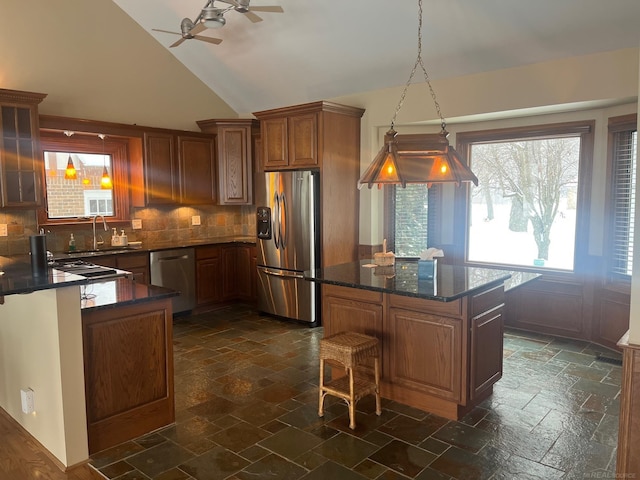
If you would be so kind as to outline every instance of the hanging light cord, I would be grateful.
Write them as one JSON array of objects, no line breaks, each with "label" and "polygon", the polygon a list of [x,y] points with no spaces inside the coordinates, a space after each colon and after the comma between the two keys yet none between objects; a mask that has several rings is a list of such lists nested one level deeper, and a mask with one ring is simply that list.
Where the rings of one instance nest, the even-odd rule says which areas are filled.
[{"label": "hanging light cord", "polygon": [[443,116],[428,74],[422,59],[422,29],[423,17],[422,0],[418,0],[419,23],[418,24],[418,51],[416,61],[404,88],[400,99],[391,122],[391,130],[394,130],[395,121],[399,112],[403,105],[408,88],[416,72],[418,65],[421,67],[438,115],[440,119],[443,132],[446,126],[445,120]]}]

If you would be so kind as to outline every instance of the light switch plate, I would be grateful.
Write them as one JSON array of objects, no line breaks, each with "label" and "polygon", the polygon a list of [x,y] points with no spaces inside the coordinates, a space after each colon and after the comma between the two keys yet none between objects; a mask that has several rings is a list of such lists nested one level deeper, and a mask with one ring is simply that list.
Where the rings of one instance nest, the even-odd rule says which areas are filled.
[{"label": "light switch plate", "polygon": [[192,226],[197,226],[201,225],[201,220],[199,215],[195,215],[191,217],[192,222]]},{"label": "light switch plate", "polygon": [[7,224],[0,224],[0,236],[4,236],[4,237],[8,236],[8,233]]},{"label": "light switch plate", "polygon": [[135,230],[142,229],[142,220],[140,219],[133,219],[132,222],[132,228]]}]

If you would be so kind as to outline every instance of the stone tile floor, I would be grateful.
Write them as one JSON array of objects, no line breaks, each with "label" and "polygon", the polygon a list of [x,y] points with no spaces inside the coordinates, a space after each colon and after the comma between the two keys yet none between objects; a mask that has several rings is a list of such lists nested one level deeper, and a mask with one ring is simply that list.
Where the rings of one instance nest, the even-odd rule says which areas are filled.
[{"label": "stone tile floor", "polygon": [[181,317],[174,319],[174,344],[176,424],[91,456],[91,464],[112,480],[317,479],[496,479],[561,479],[614,478],[621,376],[621,366],[595,358],[601,352],[618,359],[620,355],[593,344],[509,330],[504,342],[504,374],[490,398],[457,423],[384,399],[382,416],[376,417],[373,396],[359,401],[356,431],[349,430],[346,404],[327,396],[325,417],[317,417],[318,347],[323,331],[261,315],[246,306],[236,305],[205,314]]}]

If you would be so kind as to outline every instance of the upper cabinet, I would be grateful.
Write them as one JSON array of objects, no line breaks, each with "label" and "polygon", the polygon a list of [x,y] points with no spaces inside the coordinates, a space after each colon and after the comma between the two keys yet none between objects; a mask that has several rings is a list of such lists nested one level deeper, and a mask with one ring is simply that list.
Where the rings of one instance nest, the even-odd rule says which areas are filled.
[{"label": "upper cabinet", "polygon": [[0,207],[34,207],[41,203],[41,185],[43,173],[43,164],[41,156],[39,140],[38,105],[47,95],[42,94],[11,90],[0,89]]},{"label": "upper cabinet", "polygon": [[[358,229],[352,226],[358,225],[359,213],[357,183],[360,171],[360,120],[365,110],[359,108],[324,101],[310,103],[253,113],[260,120],[261,138],[261,166],[264,171],[315,169],[320,171],[320,220],[322,265],[331,265],[354,261],[358,258]],[[341,212],[332,216],[331,212]]]},{"label": "upper cabinet", "polygon": [[216,195],[214,139],[208,135],[190,134],[186,132],[176,132],[146,131],[144,135],[144,176],[146,205],[152,206],[159,205],[183,205],[216,204]]},{"label": "upper cabinet", "polygon": [[253,146],[254,138],[258,133],[258,122],[251,119],[211,119],[197,122],[202,132],[216,134],[218,190],[219,204],[228,205],[251,205],[253,200]]}]

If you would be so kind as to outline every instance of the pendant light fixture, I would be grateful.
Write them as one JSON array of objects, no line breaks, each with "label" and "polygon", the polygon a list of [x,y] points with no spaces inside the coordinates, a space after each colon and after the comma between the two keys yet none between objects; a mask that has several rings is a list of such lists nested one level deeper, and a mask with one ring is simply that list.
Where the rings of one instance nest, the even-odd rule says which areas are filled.
[{"label": "pendant light fixture", "polygon": [[71,155],[69,155],[64,177],[65,179],[70,180],[76,180],[77,178],[77,172],[74,165]]},{"label": "pendant light fixture", "polygon": [[[77,180],[77,172],[74,165],[71,155],[69,155],[68,158],[67,166],[66,166],[64,178],[68,180]],[[67,137],[71,137],[75,132],[71,131],[65,131],[63,132]]]},{"label": "pendant light fixture", "polygon": [[101,179],[101,189],[113,189],[113,184],[108,172],[106,165],[105,144],[104,142],[106,135],[102,134],[98,134],[98,137],[102,140],[103,146],[103,171]]},{"label": "pendant light fixture", "polygon": [[[426,184],[428,188],[432,183],[451,183],[472,182],[478,184],[477,178],[447,140],[448,134],[445,121],[422,59],[422,0],[418,0],[418,49],[416,61],[404,88],[392,119],[390,128],[385,134],[383,147],[358,181],[359,190],[366,184],[370,189],[374,185],[400,185],[404,188],[408,184]],[[397,115],[403,105],[408,88],[419,65],[422,70],[441,123],[441,132],[437,134],[410,135],[398,137],[394,128]],[[411,137],[405,142],[403,137]]]}]

